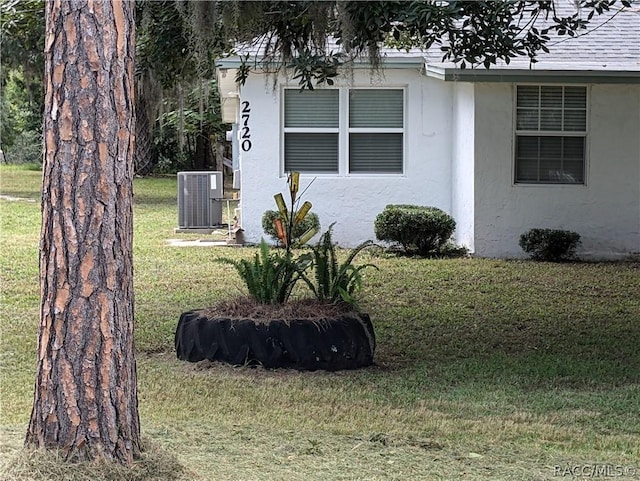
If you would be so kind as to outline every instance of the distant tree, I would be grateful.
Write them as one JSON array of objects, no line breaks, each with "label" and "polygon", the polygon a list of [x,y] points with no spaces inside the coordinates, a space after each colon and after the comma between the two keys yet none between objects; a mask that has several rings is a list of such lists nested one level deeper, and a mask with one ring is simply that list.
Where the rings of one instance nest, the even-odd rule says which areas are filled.
[{"label": "distant tree", "polygon": [[[185,75],[185,68],[191,66],[188,38],[183,20],[178,11],[174,0],[160,1],[143,0],[136,2],[136,48],[137,52],[136,75],[137,86],[136,109],[137,114],[136,147],[134,162],[136,172],[144,175],[153,171],[163,154],[177,164],[180,157],[180,137],[183,133],[178,130],[181,125],[174,131],[165,128],[163,116],[166,110],[174,110],[174,106],[181,106],[178,87]],[[163,146],[170,144],[168,153],[163,152]]]},{"label": "distant tree", "polygon": [[133,329],[132,236],[132,188],[135,117],[134,112],[134,3],[130,1],[68,1],[46,3],[44,143],[44,163],[40,257],[41,300],[34,402],[25,442],[27,446],[58,450],[67,461],[97,459],[129,463],[140,456],[140,439]]},{"label": "distant tree", "polygon": [[0,60],[4,72],[18,68],[24,71],[27,77],[34,77],[41,78],[44,71],[44,61],[43,52],[45,25],[44,20],[45,0],[0,0],[0,30],[2,41],[2,56]]},{"label": "distant tree", "polygon": [[3,73],[2,84],[2,95],[0,101],[0,138],[2,143],[1,147],[6,156],[7,163],[40,163],[42,159],[41,143],[42,99],[40,94],[42,83],[40,79],[35,80],[25,76],[24,70],[20,68],[13,68]]},{"label": "distant tree", "polygon": [[1,147],[6,155],[6,159],[11,162],[22,160],[39,162],[41,158],[40,152],[33,146],[38,144],[41,136],[43,99],[44,94],[42,78],[44,69],[43,47],[44,43],[44,0],[0,0],[0,31],[2,54],[0,58],[0,87],[2,91],[0,98],[0,135]]},{"label": "distant tree", "polygon": [[[174,169],[211,168],[214,162],[214,152],[227,129],[221,124],[219,103],[215,81],[215,59],[225,48],[220,36],[207,43],[209,49],[205,52],[196,48],[189,21],[192,10],[183,8],[174,0],[137,0],[136,5],[136,110],[137,114],[134,168],[137,174],[148,174],[158,167],[158,161],[163,160],[161,168]],[[11,95],[2,95],[2,144],[5,149],[27,132],[29,138],[40,137],[43,99],[45,0],[0,0],[2,45],[0,80],[4,93],[8,87]],[[32,121],[26,129],[23,120],[27,114]],[[21,113],[20,118],[16,118],[15,111]],[[16,156],[8,156],[11,161]]]},{"label": "distant tree", "polygon": [[177,2],[173,0],[144,0],[136,2],[137,20],[137,62],[136,69],[137,93],[137,143],[135,159],[136,173],[144,174],[156,169],[169,170],[202,170],[216,167],[215,153],[225,137],[226,128],[222,125],[215,73],[215,59],[229,48],[219,33],[211,32],[205,46],[196,44],[197,40],[191,31],[192,14],[197,14],[198,18],[212,29],[215,25],[209,21],[205,11],[197,11],[194,5],[207,6],[210,2]]}]

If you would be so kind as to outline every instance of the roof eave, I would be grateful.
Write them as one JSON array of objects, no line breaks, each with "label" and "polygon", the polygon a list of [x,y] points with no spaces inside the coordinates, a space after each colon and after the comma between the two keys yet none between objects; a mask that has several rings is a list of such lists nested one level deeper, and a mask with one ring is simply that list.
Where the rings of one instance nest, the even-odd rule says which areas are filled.
[{"label": "roof eave", "polygon": [[[403,69],[421,69],[424,65],[424,57],[420,56],[408,57],[383,57],[381,60],[381,66],[386,68]],[[243,62],[240,57],[227,57],[216,61],[216,67],[220,69],[232,69],[239,68]],[[352,67],[357,69],[364,68],[371,69],[371,63],[364,59],[355,59],[351,64]]]},{"label": "roof eave", "polygon": [[239,57],[227,57],[220,59],[216,60],[216,65],[215,63],[216,68],[223,69],[234,69],[239,68],[242,64],[242,59]]},{"label": "roof eave", "polygon": [[[627,83],[635,84],[640,83],[640,70],[627,70],[619,68],[603,70],[575,69],[565,69],[541,68],[535,69],[509,67],[505,68],[496,67],[489,69],[464,69],[434,64],[425,63],[424,57],[408,56],[404,57],[383,57],[381,64],[383,68],[406,69],[424,69],[426,76],[445,81],[478,82],[506,82],[565,83]],[[219,69],[238,69],[243,63],[241,57],[228,57],[217,60],[216,65]],[[371,64],[363,59],[353,61],[352,67],[358,69],[371,68]]]},{"label": "roof eave", "polygon": [[427,76],[446,81],[479,82],[507,82],[564,83],[640,83],[640,70],[580,70],[576,69],[568,70],[542,69],[538,70],[509,68],[505,69],[496,68],[492,69],[464,69],[425,64],[425,72]]}]

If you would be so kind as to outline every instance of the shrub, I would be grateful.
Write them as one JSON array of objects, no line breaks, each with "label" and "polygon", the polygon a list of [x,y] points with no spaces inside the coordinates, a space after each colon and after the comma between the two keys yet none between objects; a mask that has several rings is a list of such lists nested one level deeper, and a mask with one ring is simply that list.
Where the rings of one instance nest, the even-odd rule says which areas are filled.
[{"label": "shrub", "polygon": [[438,256],[444,258],[459,258],[466,257],[469,255],[469,251],[468,247],[456,245],[453,241],[449,240],[438,250]]},{"label": "shrub", "polygon": [[400,244],[407,253],[415,249],[421,255],[429,255],[439,252],[450,238],[455,229],[455,220],[449,215],[440,209],[433,207],[410,205],[387,205],[383,211],[376,217],[374,227],[377,239],[394,243]]},{"label": "shrub", "polygon": [[[292,239],[294,242],[310,229],[314,227],[319,230],[320,226],[319,217],[314,212],[309,212],[302,221],[293,226]],[[263,231],[274,240],[279,241],[274,225],[274,221],[277,219],[283,220],[281,215],[278,211],[268,210],[263,214],[262,221]]]},{"label": "shrub", "polygon": [[566,230],[561,230],[534,228],[521,235],[519,242],[520,247],[534,259],[542,261],[551,261],[553,262],[570,259],[574,257],[576,249],[580,243],[580,236],[578,233]]}]

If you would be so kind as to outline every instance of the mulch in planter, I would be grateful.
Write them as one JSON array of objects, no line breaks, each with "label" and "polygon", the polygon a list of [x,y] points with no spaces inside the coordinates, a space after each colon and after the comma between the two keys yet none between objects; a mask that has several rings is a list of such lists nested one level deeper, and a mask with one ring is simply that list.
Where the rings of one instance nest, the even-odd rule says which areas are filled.
[{"label": "mulch in planter", "polygon": [[224,316],[225,309],[218,313],[214,308],[184,312],[180,317],[175,336],[175,345],[178,359],[194,362],[206,360],[227,362],[236,365],[261,365],[266,368],[291,368],[301,370],[326,370],[331,371],[364,367],[372,364],[375,347],[375,336],[372,323],[367,313],[343,312],[320,318],[262,319]]}]

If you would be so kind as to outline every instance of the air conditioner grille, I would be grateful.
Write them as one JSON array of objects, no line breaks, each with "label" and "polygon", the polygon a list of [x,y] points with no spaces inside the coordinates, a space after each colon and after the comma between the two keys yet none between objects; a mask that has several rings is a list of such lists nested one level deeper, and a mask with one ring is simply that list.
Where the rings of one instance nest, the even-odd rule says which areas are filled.
[{"label": "air conditioner grille", "polygon": [[210,228],[221,224],[222,216],[222,205],[221,200],[223,196],[222,187],[222,172],[179,172],[178,177],[178,223],[180,228]]}]

